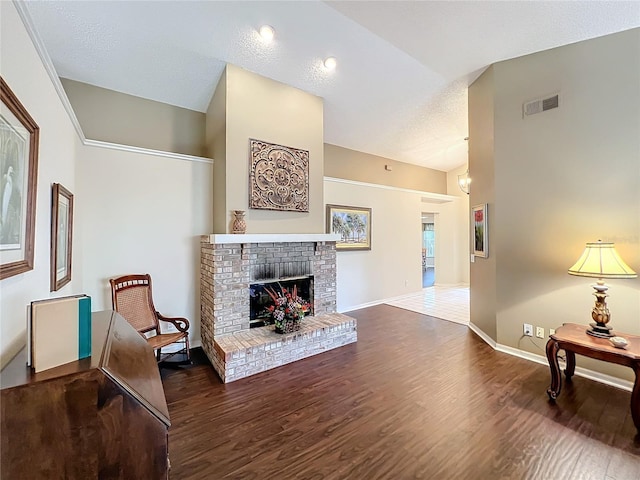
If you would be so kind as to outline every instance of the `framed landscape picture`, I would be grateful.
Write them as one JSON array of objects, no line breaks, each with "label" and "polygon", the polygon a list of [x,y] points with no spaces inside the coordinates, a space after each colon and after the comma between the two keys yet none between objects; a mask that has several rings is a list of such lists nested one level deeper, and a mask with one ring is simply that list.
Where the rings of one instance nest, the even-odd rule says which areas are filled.
[{"label": "framed landscape picture", "polygon": [[36,190],[38,158],[39,128],[33,119],[3,79],[0,77],[1,106],[0,111],[0,279],[7,278],[33,269],[35,236]]},{"label": "framed landscape picture", "polygon": [[487,212],[487,204],[482,204],[472,207],[472,212],[473,252],[475,256],[486,258],[488,255],[488,235]]},{"label": "framed landscape picture", "polygon": [[340,251],[351,250],[371,250],[371,208],[354,207],[334,205],[327,205],[326,218],[326,229],[327,233],[339,234],[341,238],[336,243],[336,250]]}]

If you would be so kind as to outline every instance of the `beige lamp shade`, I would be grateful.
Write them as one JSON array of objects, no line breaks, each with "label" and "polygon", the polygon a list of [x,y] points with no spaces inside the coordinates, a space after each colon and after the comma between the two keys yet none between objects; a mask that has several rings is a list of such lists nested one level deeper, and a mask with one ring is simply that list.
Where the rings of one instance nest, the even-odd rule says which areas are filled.
[{"label": "beige lamp shade", "polygon": [[569,274],[579,276],[598,278],[634,278],[638,276],[621,258],[616,251],[613,243],[608,243],[599,241],[588,243],[582,255],[578,260],[568,271]]}]

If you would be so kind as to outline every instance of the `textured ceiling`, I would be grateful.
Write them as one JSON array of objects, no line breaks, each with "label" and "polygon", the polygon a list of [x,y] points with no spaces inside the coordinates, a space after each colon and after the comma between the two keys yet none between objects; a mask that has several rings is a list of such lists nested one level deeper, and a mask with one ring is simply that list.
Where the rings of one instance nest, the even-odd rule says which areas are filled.
[{"label": "textured ceiling", "polygon": [[[584,1],[551,2],[501,1],[378,1],[298,2],[190,1],[28,1],[28,10],[60,77],[70,79],[198,111],[205,111],[224,67],[227,62],[323,97],[325,142],[444,171],[463,165],[467,159],[467,86],[491,63],[570,43],[640,26],[640,2]],[[274,42],[265,46],[255,30],[264,23],[277,29]],[[334,72],[324,71],[322,59],[330,55],[337,57],[338,65]]]}]

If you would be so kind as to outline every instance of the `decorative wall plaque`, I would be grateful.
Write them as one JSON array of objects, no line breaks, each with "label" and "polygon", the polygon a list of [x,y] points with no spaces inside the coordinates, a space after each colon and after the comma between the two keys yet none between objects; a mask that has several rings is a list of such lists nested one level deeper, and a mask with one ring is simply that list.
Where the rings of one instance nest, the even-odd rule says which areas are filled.
[{"label": "decorative wall plaque", "polygon": [[250,208],[286,211],[309,212],[309,152],[307,151],[250,139],[250,173],[249,204]]}]

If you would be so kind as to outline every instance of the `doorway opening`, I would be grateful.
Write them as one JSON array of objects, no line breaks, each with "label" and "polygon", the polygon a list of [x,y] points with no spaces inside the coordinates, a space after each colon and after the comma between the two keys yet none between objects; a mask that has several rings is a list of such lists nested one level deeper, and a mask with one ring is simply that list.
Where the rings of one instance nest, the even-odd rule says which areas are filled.
[{"label": "doorway opening", "polygon": [[435,228],[434,213],[422,213],[422,284],[423,288],[434,286],[435,280]]}]

